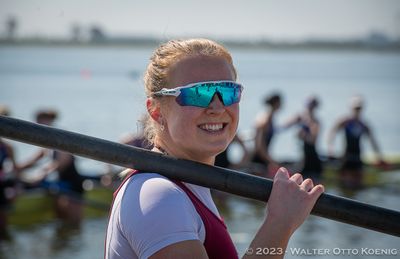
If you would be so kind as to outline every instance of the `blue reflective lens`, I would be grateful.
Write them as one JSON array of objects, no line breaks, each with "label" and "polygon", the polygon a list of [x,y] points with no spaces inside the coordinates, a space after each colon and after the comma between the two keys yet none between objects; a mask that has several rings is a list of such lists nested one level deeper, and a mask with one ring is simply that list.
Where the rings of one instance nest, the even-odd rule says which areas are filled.
[{"label": "blue reflective lens", "polygon": [[228,81],[217,81],[215,82],[207,82],[195,84],[189,87],[179,87],[180,94],[176,98],[177,103],[184,106],[208,107],[212,100],[215,94],[219,95],[224,106],[229,106],[240,101],[242,91],[243,87],[239,84],[234,82]]}]

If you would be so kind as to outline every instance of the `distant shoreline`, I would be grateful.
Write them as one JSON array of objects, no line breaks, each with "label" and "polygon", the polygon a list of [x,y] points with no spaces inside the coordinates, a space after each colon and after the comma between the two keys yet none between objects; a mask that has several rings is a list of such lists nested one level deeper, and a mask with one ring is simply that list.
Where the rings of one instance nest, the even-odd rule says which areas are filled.
[{"label": "distant shoreline", "polygon": [[[269,50],[308,50],[312,51],[325,50],[352,51],[368,51],[391,52],[400,52],[400,41],[386,42],[385,43],[362,41],[360,40],[336,42],[332,41],[317,41],[291,42],[250,41],[219,40],[219,42],[230,48]],[[153,48],[166,40],[159,40],[155,38],[123,39],[107,39],[92,41],[79,41],[60,39],[31,38],[33,39],[22,39],[14,40],[0,39],[0,47],[8,46],[17,47],[24,47],[28,46],[39,47],[94,47],[110,47],[127,48],[148,47]]]}]

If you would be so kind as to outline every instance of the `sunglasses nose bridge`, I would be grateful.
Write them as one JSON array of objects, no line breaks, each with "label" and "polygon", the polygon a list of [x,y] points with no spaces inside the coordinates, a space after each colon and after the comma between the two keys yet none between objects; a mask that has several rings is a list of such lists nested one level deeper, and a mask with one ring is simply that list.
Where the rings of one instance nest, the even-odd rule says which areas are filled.
[{"label": "sunglasses nose bridge", "polygon": [[216,95],[223,105],[225,105],[224,102],[224,98],[222,96],[223,94],[220,88],[218,87],[215,88],[215,94],[214,92],[213,99],[215,95]]},{"label": "sunglasses nose bridge", "polygon": [[214,99],[214,96],[217,96],[221,102],[222,103],[223,103],[223,99],[222,94],[219,89],[216,89],[215,93],[213,97]]},{"label": "sunglasses nose bridge", "polygon": [[209,108],[217,109],[220,108],[224,107],[223,99],[221,93],[218,91],[216,91],[213,95],[210,101]]}]

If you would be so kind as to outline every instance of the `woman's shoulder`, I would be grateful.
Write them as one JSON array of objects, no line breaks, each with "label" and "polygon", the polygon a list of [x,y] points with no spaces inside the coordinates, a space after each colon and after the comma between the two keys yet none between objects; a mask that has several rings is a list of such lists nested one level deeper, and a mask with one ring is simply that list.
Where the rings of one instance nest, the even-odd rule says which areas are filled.
[{"label": "woman's shoulder", "polygon": [[184,192],[172,181],[166,177],[156,173],[148,172],[140,172],[142,173],[137,173],[131,176],[130,177],[121,188],[120,192],[122,191],[121,199],[129,200],[133,199],[137,199],[137,197],[142,197],[142,202],[146,196],[146,200],[156,200],[165,202],[168,201],[180,199],[185,196]]},{"label": "woman's shoulder", "polygon": [[125,170],[119,175],[130,178],[123,181],[125,181],[123,185],[129,188],[133,188],[130,186],[134,186],[135,188],[140,186],[146,188],[146,186],[159,187],[166,187],[170,188],[174,186],[175,186],[173,182],[166,177],[154,172],[135,172],[131,176],[132,170]]},{"label": "woman's shoulder", "polygon": [[[130,177],[124,185],[124,189],[120,190],[114,202],[119,202],[120,212],[121,219],[123,222],[135,225],[135,229],[140,229],[140,225],[146,222],[154,222],[161,217],[176,218],[180,223],[178,225],[185,221],[192,222],[188,225],[196,224],[198,227],[198,217],[190,200],[182,189],[177,186],[174,182],[167,178],[156,173],[140,173]],[[166,228],[166,226],[161,227]]]},{"label": "woman's shoulder", "polygon": [[129,239],[136,254],[141,255],[149,255],[170,244],[185,240],[191,240],[195,239],[204,240],[205,234],[201,219],[185,194],[175,183],[163,176],[156,173],[140,173],[132,176],[126,181],[119,191],[113,206],[113,211],[110,221],[116,222],[119,230],[125,238]]}]

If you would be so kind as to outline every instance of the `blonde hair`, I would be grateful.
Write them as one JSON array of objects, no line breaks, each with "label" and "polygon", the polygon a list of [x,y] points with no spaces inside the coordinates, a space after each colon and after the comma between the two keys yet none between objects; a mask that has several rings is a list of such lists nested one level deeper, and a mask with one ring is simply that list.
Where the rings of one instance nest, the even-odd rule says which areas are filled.
[{"label": "blonde hair", "polygon": [[[170,67],[186,57],[193,56],[205,56],[220,57],[224,59],[232,66],[232,70],[234,74],[234,78],[236,81],[237,74],[231,55],[225,47],[211,40],[198,38],[197,39],[177,40],[171,40],[161,45],[156,49],[151,57],[144,75],[145,94],[149,97],[154,93],[164,88],[168,85],[168,76]],[[144,127],[144,134],[148,141],[153,144],[157,133],[158,127],[154,121],[147,114],[147,119],[143,121]]]}]

